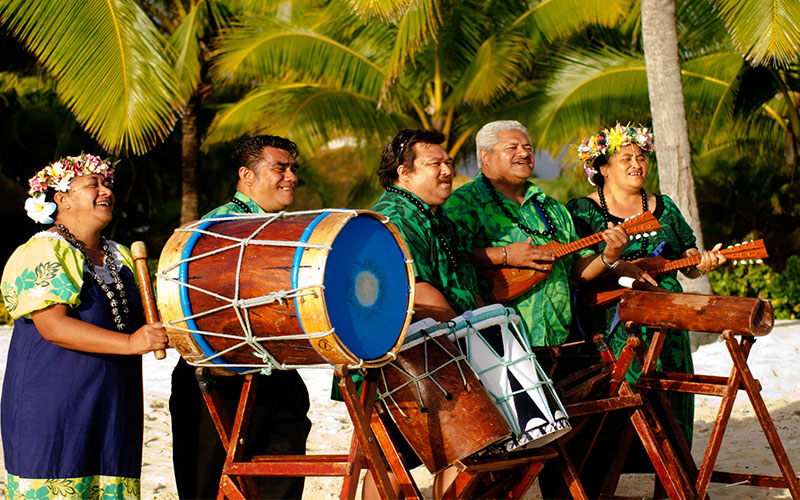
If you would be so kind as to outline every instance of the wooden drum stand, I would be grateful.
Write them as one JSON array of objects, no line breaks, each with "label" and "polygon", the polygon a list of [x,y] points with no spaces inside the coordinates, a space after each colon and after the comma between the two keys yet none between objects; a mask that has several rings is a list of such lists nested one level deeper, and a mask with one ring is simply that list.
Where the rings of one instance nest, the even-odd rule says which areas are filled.
[{"label": "wooden drum stand", "polygon": [[[260,476],[327,476],[344,478],[340,498],[353,499],[356,493],[361,470],[366,468],[373,474],[380,496],[385,499],[393,498],[386,463],[397,478],[403,497],[409,499],[423,499],[422,495],[387,429],[383,419],[373,410],[377,384],[373,381],[369,371],[360,397],[348,373],[346,365],[337,365],[335,369],[342,395],[354,428],[349,453],[330,455],[276,455],[254,456],[247,460],[243,460],[243,450],[258,377],[246,374],[235,418],[232,422],[212,384],[207,383],[200,370],[198,380],[205,401],[227,454],[220,481],[218,499],[239,500],[258,497],[251,477]],[[566,456],[557,452],[558,443],[537,449],[518,451],[490,457],[464,459],[453,464],[458,472],[455,480],[443,497],[452,499],[491,498],[520,498],[532,484],[548,460],[556,458],[575,499],[586,499],[574,469]]]},{"label": "wooden drum stand", "polygon": [[[673,476],[679,489],[674,494],[667,490],[671,498],[705,498],[710,482],[749,484],[755,486],[788,488],[793,498],[800,499],[800,484],[760,393],[761,385],[753,376],[747,364],[747,359],[756,337],[767,335],[773,327],[773,313],[771,303],[761,299],[658,292],[632,291],[623,294],[619,307],[620,320],[628,327],[643,326],[656,329],[650,345],[645,347],[640,341],[635,349],[643,368],[635,390],[650,404],[656,403],[664,409],[664,425],[677,452]],[[773,476],[715,471],[714,467],[738,390],[746,392],[782,475]],[[727,377],[721,376],[664,372],[655,370],[668,330],[684,330],[717,333],[721,334],[733,362],[733,368]],[[677,420],[666,398],[666,391],[717,396],[722,398],[707,449],[699,469],[695,464],[688,445],[677,426]],[[657,442],[657,448],[667,451],[670,447],[670,441]]]}]

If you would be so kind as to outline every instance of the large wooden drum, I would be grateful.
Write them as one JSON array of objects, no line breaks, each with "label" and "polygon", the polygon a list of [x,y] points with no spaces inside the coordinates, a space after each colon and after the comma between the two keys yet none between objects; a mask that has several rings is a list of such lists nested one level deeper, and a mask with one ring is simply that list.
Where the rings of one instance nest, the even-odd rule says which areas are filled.
[{"label": "large wooden drum", "polygon": [[211,367],[219,375],[294,368],[321,363],[346,364],[358,367],[379,367],[391,361],[402,344],[411,317],[413,302],[413,270],[406,245],[396,228],[383,216],[372,211],[329,210],[273,214],[243,214],[192,222],[176,230],[163,249],[157,275],[158,306],[172,344],[191,365]]}]

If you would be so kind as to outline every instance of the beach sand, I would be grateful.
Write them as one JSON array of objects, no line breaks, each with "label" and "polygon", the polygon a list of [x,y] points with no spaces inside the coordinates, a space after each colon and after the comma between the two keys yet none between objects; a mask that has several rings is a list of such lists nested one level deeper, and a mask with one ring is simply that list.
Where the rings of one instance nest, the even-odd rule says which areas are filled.
[{"label": "beach sand", "polygon": [[[800,370],[796,367],[800,356],[800,321],[778,321],[775,328],[768,336],[758,339],[749,357],[749,366],[763,387],[762,394],[796,472],[800,466]],[[151,354],[144,357],[145,421],[141,498],[159,500],[173,500],[178,498],[172,473],[171,437],[168,404],[171,371],[178,358],[175,350],[169,350],[166,360],[156,361]],[[781,475],[746,395],[741,391],[737,398],[717,463],[717,469],[732,472],[758,473]],[[329,397],[332,372],[330,368],[308,368],[300,371],[308,386],[312,400],[310,416],[313,425],[307,448],[309,453],[347,453],[350,441],[352,426],[343,403],[331,401]],[[702,458],[717,413],[719,398],[698,396],[696,400],[695,427],[693,453],[698,463]],[[728,376],[732,364],[724,344],[718,342],[702,346],[693,354],[696,373]],[[789,490],[712,484],[709,496],[713,499],[790,498]],[[307,478],[303,498],[309,500],[338,499],[342,478]],[[624,475],[616,494],[647,497],[652,496],[653,474]],[[430,498],[431,477],[422,466],[412,471],[425,497]],[[4,370],[11,327],[0,327],[0,369]],[[0,477],[0,486],[5,494],[5,474]],[[536,498],[538,492],[533,488],[527,497]]]}]

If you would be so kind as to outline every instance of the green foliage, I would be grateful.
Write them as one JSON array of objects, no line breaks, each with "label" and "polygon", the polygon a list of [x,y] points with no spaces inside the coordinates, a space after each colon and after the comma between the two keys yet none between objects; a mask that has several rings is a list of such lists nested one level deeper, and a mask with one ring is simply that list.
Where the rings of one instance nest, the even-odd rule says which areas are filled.
[{"label": "green foliage", "polygon": [[781,272],[774,271],[768,265],[733,266],[718,270],[709,274],[712,287],[715,294],[726,296],[757,297],[769,300],[773,306],[776,319],[795,319],[800,317],[800,255],[792,255],[786,262],[786,268]]},{"label": "green foliage", "polygon": [[800,50],[800,3],[795,0],[714,0],[713,3],[726,25],[734,43],[741,52],[745,54],[748,60],[757,65],[774,64],[786,67],[797,59],[797,55]]},{"label": "green foliage", "polygon": [[4,304],[2,295],[0,295],[0,324],[13,324],[13,321]]},{"label": "green foliage", "polygon": [[0,24],[4,25],[35,55],[50,74],[58,81],[57,92],[84,127],[109,151],[128,151],[142,153],[168,134],[177,119],[178,107],[182,99],[179,82],[165,57],[166,41],[142,9],[132,0],[109,2],[98,0],[0,0]]}]

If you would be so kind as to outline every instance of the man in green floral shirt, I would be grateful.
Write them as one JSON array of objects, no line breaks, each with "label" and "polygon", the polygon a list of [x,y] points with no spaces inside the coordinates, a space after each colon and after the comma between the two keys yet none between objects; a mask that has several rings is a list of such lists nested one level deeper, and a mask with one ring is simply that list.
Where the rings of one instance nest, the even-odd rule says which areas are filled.
[{"label": "man in green floral shirt", "polygon": [[386,191],[371,208],[385,215],[398,227],[408,245],[415,271],[415,319],[430,317],[445,321],[478,306],[477,281],[470,248],[466,246],[456,227],[439,209],[451,194],[453,171],[451,158],[440,144],[445,140],[442,133],[431,131],[405,130],[396,136],[383,150],[378,176]]},{"label": "man in green floral shirt", "polygon": [[[595,255],[591,250],[583,250],[556,260],[555,255],[540,246],[554,240],[567,243],[578,239],[569,213],[561,203],[550,197],[529,180],[534,168],[534,157],[527,130],[517,121],[497,121],[485,125],[476,136],[477,151],[481,172],[474,180],[455,191],[444,207],[447,216],[458,223],[461,237],[472,247],[477,270],[498,266],[526,267],[549,273],[547,277],[521,296],[505,304],[517,310],[526,328],[529,341],[532,346],[558,345],[565,341],[570,330],[571,318],[569,279],[579,283],[597,277],[608,268],[614,268],[628,237],[620,227],[606,230],[602,235],[607,244],[603,254]],[[487,280],[479,280],[480,293],[488,298],[491,287]]]},{"label": "man in green floral shirt", "polygon": [[[173,463],[179,498],[216,498],[222,468],[226,454],[200,392],[193,367],[181,359],[173,371],[170,403],[173,437]],[[298,150],[294,142],[277,136],[261,135],[242,139],[231,156],[238,180],[237,190],[230,202],[206,214],[204,219],[220,215],[255,213],[275,213],[283,210],[293,202],[297,180],[295,158]],[[312,425],[308,418],[309,396],[304,382],[296,370],[275,370],[268,376],[260,374],[244,451],[245,455],[304,455],[306,450],[306,440]],[[301,498],[304,486],[304,477],[255,477],[254,481],[260,498]],[[209,375],[230,415],[236,411],[243,381],[242,377]]]}]

